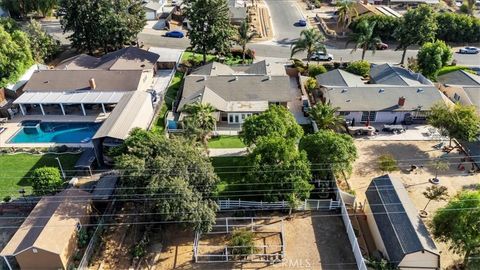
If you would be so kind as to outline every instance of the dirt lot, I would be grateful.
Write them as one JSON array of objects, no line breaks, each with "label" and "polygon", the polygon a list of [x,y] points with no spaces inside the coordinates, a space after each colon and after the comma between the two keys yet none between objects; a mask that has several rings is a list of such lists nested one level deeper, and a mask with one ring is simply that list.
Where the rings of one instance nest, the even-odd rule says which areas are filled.
[{"label": "dirt lot", "polygon": [[[431,185],[427,180],[435,176],[435,170],[431,167],[429,159],[435,158],[445,154],[445,153],[432,147],[439,143],[435,141],[364,141],[358,140],[355,141],[359,154],[359,158],[355,164],[353,174],[349,181],[352,189],[356,191],[357,201],[363,203],[365,200],[365,191],[369,184],[372,178],[383,175],[377,168],[377,164],[376,159],[383,154],[390,154],[397,158],[400,171],[391,173],[402,181],[409,193],[410,197],[417,209],[423,209],[427,203],[427,199],[423,195],[425,188]],[[439,172],[440,184],[447,187],[451,197],[459,191],[474,188],[480,183],[478,175],[469,175],[464,171],[459,171],[457,168],[463,155],[454,150],[445,156],[449,160],[450,166],[448,171]],[[442,266],[447,266],[460,257],[449,252],[445,245],[437,242],[437,246],[442,254]],[[427,209],[431,214],[440,207],[444,206],[446,202],[436,202],[432,201]],[[407,172],[412,164],[424,167],[413,173]],[[470,163],[464,163],[467,169],[471,168]],[[428,225],[428,217],[426,222]]]},{"label": "dirt lot", "polygon": [[319,212],[311,214],[299,215],[290,221],[284,220],[284,227],[285,249],[286,259],[281,263],[271,265],[256,263],[245,263],[241,264],[225,263],[206,264],[192,263],[193,253],[193,233],[189,231],[180,231],[177,226],[168,228],[164,236],[164,250],[158,257],[155,269],[259,269],[352,269],[356,269],[356,263],[340,216],[329,216],[337,213],[327,212]]}]

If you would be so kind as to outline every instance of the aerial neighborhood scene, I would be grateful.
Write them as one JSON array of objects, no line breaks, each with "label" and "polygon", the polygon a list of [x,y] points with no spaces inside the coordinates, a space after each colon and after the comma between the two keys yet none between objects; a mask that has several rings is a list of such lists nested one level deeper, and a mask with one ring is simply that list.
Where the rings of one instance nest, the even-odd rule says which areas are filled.
[{"label": "aerial neighborhood scene", "polygon": [[0,270],[53,270],[176,269],[221,270],[234,269],[395,270],[480,270],[480,0],[0,0]]}]

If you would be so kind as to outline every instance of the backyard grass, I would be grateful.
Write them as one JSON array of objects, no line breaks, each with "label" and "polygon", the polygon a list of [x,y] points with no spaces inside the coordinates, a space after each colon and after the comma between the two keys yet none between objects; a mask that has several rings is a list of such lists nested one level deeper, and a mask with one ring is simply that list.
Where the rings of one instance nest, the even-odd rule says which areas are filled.
[{"label": "backyard grass", "polygon": [[[203,55],[200,53],[198,53],[187,51],[182,54],[181,62],[192,60],[196,63],[201,63],[203,60]],[[241,57],[225,57],[225,59],[224,63],[227,65],[237,65],[242,64],[242,60]],[[217,56],[212,54],[207,54],[207,63],[210,62],[215,61],[219,61],[219,60]],[[253,62],[252,59],[246,59],[246,64],[249,64]]]},{"label": "backyard grass", "polygon": [[237,196],[242,194],[244,190],[247,190],[251,187],[248,185],[243,185],[243,179],[246,175],[248,170],[245,166],[248,166],[247,161],[245,156],[241,156],[237,157],[211,157],[212,164],[216,173],[220,179],[220,181],[217,185],[216,194],[219,199],[228,199],[226,198],[234,199],[238,198],[249,199],[242,196]]},{"label": "backyard grass", "polygon": [[446,67],[442,67],[438,72],[437,76],[439,76],[455,71],[460,70],[464,70],[473,74],[476,74],[476,72],[472,70],[465,66],[444,66]]},{"label": "backyard grass", "polygon": [[242,148],[246,147],[244,143],[242,141],[238,136],[219,136],[214,138],[213,138],[208,141],[208,148]]},{"label": "backyard grass", "polygon": [[168,110],[172,110],[172,104],[176,99],[177,94],[180,88],[182,79],[184,75],[184,73],[177,71],[171,81],[169,87],[168,85],[167,91],[165,95],[164,103],[165,103],[168,109]]},{"label": "backyard grass", "polygon": [[165,128],[165,118],[167,110],[167,106],[164,101],[161,106],[161,107],[154,124],[151,129],[153,132],[162,133],[164,133],[163,132]]},{"label": "backyard grass", "polygon": [[34,169],[45,166],[58,167],[58,161],[54,158],[59,157],[68,179],[73,175],[74,166],[80,155],[65,154],[63,155],[55,155],[51,154],[45,155],[19,154],[15,155],[0,155],[0,199],[2,199],[6,196],[18,197],[19,195],[18,191],[23,188],[25,189],[27,195],[32,193],[31,183],[29,178]]}]

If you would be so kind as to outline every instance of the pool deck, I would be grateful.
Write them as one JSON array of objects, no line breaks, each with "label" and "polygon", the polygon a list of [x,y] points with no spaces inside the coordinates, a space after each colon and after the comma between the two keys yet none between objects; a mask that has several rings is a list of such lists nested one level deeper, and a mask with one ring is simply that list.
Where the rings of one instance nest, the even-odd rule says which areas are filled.
[{"label": "pool deck", "polygon": [[92,142],[84,143],[7,143],[10,139],[13,136],[20,130],[22,121],[31,120],[40,120],[46,122],[102,122],[107,118],[109,114],[98,114],[100,115],[85,116],[65,115],[67,116],[57,115],[39,115],[15,116],[14,118],[3,124],[0,124],[1,127],[5,127],[7,129],[0,134],[0,148],[7,147],[26,148],[49,147],[64,145],[72,147],[92,147]]}]

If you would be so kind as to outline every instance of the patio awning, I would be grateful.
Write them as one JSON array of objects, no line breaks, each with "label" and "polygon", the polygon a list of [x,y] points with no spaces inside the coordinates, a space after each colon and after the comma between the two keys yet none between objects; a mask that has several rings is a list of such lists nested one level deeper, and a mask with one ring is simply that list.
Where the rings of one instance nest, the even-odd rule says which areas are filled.
[{"label": "patio awning", "polygon": [[77,92],[26,92],[23,94],[12,103],[17,104],[83,104],[99,104],[118,103],[124,94],[124,92],[113,92],[91,91],[81,91]]}]

